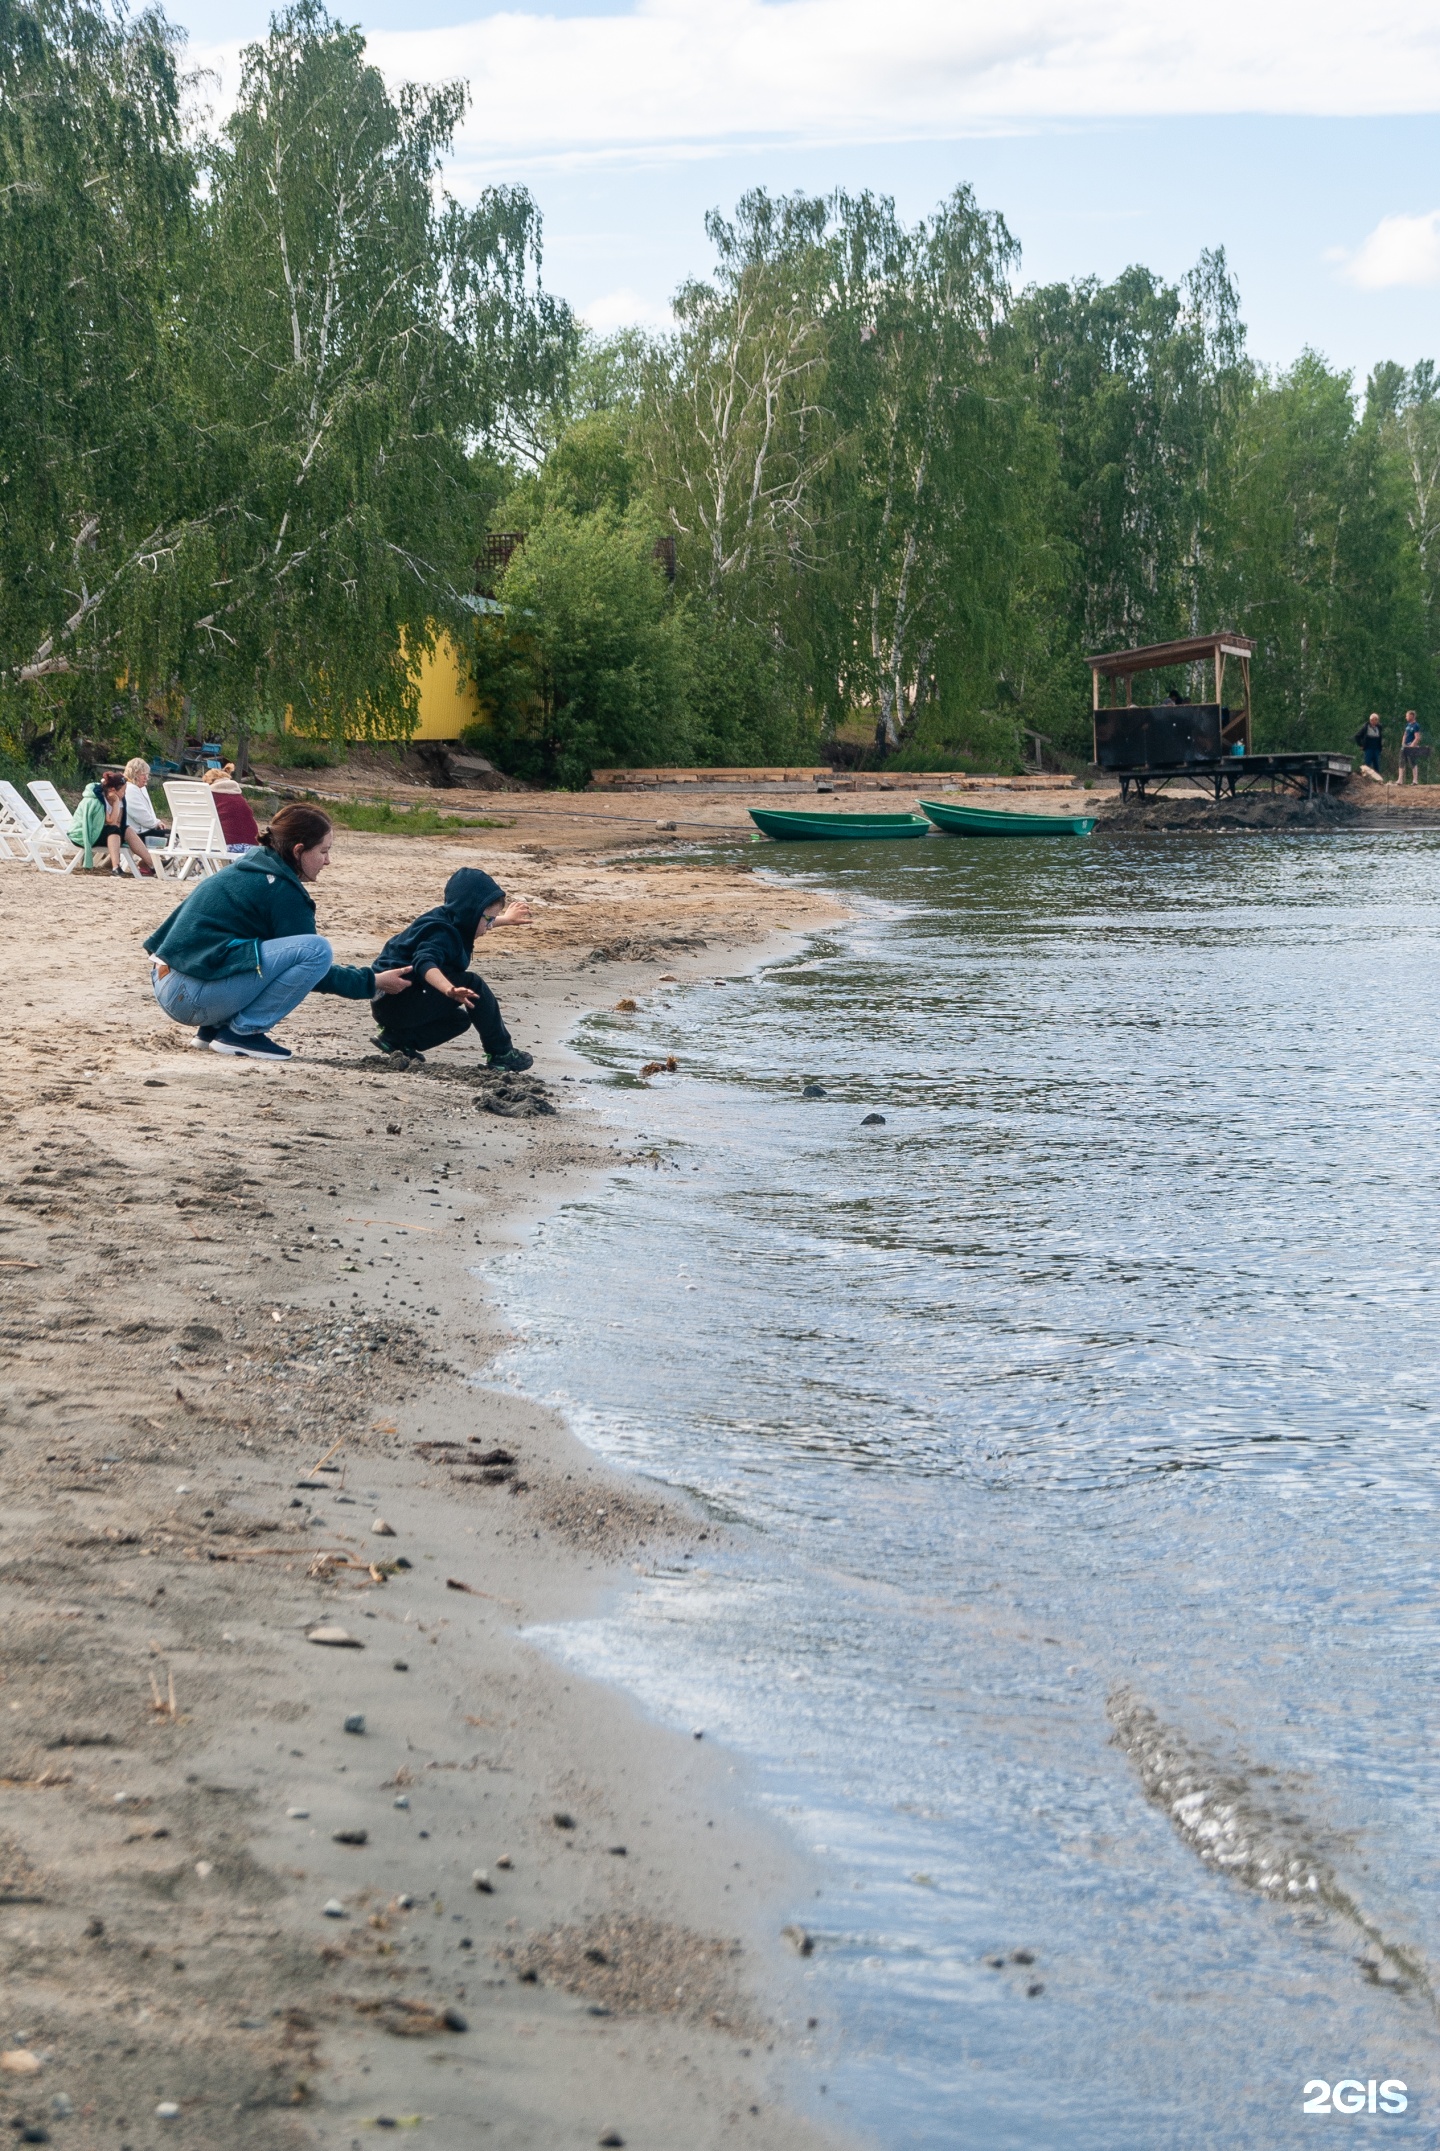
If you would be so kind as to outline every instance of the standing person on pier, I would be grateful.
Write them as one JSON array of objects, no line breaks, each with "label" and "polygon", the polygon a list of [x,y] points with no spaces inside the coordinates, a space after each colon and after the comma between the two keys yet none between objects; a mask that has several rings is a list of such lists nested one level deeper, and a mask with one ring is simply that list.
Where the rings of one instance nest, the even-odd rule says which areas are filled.
[{"label": "standing person on pier", "polygon": [[1415,710],[1405,712],[1405,720],[1400,749],[1400,763],[1398,781],[1402,786],[1405,782],[1406,769],[1410,771],[1411,783],[1418,786],[1419,778],[1418,764],[1423,747],[1423,738]]},{"label": "standing person on pier", "polygon": [[1355,743],[1361,748],[1364,764],[1379,776],[1381,769],[1381,755],[1383,744],[1383,728],[1378,713],[1372,713],[1354,736]]}]

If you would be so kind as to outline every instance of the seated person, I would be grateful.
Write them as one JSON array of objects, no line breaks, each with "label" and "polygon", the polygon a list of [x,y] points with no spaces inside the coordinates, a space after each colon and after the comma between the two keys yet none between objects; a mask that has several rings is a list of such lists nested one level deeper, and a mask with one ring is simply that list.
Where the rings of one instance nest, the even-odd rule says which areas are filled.
[{"label": "seated person", "polygon": [[251,807],[238,786],[230,788],[217,785],[211,788],[215,807],[230,852],[244,851],[260,843],[260,833]]},{"label": "seated person", "polygon": [[71,843],[83,848],[85,871],[92,871],[96,852],[104,851],[112,874],[120,874],[122,847],[128,847],[137,860],[140,874],[154,877],[156,871],[143,837],[127,825],[126,780],[122,772],[108,771],[86,788],[76,808],[69,833]]},{"label": "seated person", "polygon": [[169,829],[156,815],[148,790],[151,773],[150,766],[143,758],[135,757],[126,763],[124,770],[127,826],[148,842],[153,836],[162,840],[169,837]]},{"label": "seated person", "polygon": [[514,1047],[492,990],[468,968],[477,936],[501,924],[529,920],[529,908],[521,899],[509,903],[499,885],[481,870],[464,867],[446,881],[443,905],[426,912],[389,940],[376,960],[377,971],[407,967],[412,978],[409,990],[371,1004],[379,1031],[378,1048],[419,1059],[423,1051],[458,1037],[471,1026],[478,1032],[488,1067],[518,1072],[533,1066],[533,1056]]}]

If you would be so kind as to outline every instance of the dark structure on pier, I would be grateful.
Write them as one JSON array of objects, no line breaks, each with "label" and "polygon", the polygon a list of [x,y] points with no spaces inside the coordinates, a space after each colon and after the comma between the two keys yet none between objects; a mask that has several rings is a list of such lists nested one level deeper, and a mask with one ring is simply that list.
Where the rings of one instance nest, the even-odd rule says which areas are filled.
[{"label": "dark structure on pier", "polygon": [[[1215,798],[1264,785],[1312,794],[1348,780],[1352,765],[1347,757],[1326,753],[1256,755],[1252,752],[1250,670],[1254,641],[1232,633],[1220,632],[1086,659],[1092,671],[1095,764],[1118,777],[1123,798],[1133,784],[1140,795],[1181,777],[1213,786]],[[1133,689],[1136,676],[1201,663],[1213,677],[1214,701],[1191,702],[1175,691],[1161,703],[1135,703]],[[1226,671],[1235,665],[1236,706],[1225,703]],[[1117,700],[1120,682],[1124,682],[1124,702]],[[1102,694],[1102,681],[1108,683],[1108,701]]]}]

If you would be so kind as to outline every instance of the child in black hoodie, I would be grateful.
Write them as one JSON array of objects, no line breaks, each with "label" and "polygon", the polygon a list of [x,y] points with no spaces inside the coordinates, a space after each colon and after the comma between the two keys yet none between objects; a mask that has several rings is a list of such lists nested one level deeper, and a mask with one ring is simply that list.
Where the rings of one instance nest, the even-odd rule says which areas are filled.
[{"label": "child in black hoodie", "polygon": [[460,869],[446,882],[443,905],[423,914],[387,942],[377,969],[410,968],[410,989],[372,1002],[382,1052],[400,1051],[415,1060],[426,1050],[458,1037],[473,1024],[480,1037],[489,1067],[519,1072],[533,1066],[532,1056],[514,1047],[493,992],[469,967],[476,937],[501,924],[527,920],[531,914],[522,899],[508,902],[500,886],[480,869]]}]

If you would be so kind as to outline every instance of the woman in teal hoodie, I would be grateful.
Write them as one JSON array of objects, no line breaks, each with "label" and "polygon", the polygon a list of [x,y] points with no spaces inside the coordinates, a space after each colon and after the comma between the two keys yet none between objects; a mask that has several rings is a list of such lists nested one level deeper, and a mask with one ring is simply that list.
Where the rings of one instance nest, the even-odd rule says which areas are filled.
[{"label": "woman in teal hoodie", "polygon": [[84,849],[84,871],[92,872],[95,853],[105,852],[112,875],[120,875],[122,846],[128,846],[138,862],[138,872],[152,878],[156,870],[143,837],[127,824],[126,781],[123,775],[106,771],[99,780],[87,786],[76,808],[69,833],[71,843]]},{"label": "woman in teal hoodie", "polygon": [[410,970],[335,966],[330,943],[315,931],[315,904],[309,890],[329,861],[334,827],[319,808],[292,804],[276,814],[258,847],[196,888],[143,944],[153,958],[152,975],[156,1001],[171,1020],[197,1029],[196,1043],[223,1054],[282,1061],[293,1056],[267,1035],[270,1027],[289,1015],[312,990],[360,1001],[403,992],[410,986]]}]

